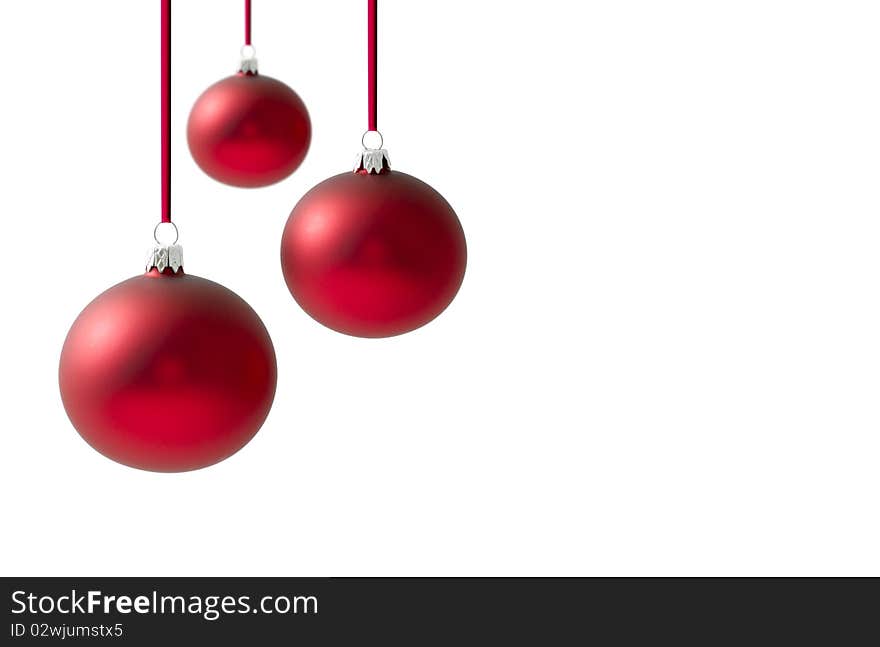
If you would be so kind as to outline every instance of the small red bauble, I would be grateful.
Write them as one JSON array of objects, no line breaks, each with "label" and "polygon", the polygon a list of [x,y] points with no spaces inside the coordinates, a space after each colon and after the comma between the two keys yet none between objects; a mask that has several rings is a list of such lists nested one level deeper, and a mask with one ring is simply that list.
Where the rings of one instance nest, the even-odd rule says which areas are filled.
[{"label": "small red bauble", "polygon": [[467,255],[465,237],[458,217],[444,198],[427,184],[407,174],[387,169],[372,174],[362,170],[340,174],[321,183],[309,191],[293,209],[282,236],[281,259],[284,276],[291,294],[305,311],[319,322],[339,332],[362,337],[386,337],[405,333],[426,324],[442,312],[454,298],[463,280]]},{"label": "small red bauble", "polygon": [[203,468],[229,457],[245,445],[261,427],[273,402],[276,384],[276,361],[272,342],[261,320],[245,301],[221,285],[195,276],[153,269],[146,274],[129,279],[105,291],[83,310],[70,330],[62,351],[59,373],[61,394],[68,416],[81,436],[103,455],[131,467],[162,472],[175,472]]},{"label": "small red bauble", "polygon": [[270,77],[254,73],[240,72],[211,86],[201,95],[192,108],[187,127],[187,137],[190,150],[195,161],[206,174],[219,181],[233,186],[250,188],[270,185],[286,178],[298,168],[306,156],[311,141],[311,125],[307,110],[302,100],[290,87]]}]

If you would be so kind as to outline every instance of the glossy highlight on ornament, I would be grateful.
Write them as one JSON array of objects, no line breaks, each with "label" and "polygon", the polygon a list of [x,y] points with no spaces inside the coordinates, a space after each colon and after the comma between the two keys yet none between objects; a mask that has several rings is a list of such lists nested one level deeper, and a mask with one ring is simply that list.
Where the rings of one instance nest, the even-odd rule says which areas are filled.
[{"label": "glossy highlight on ornament", "polygon": [[90,445],[105,456],[130,467],[160,472],[179,472],[203,468],[228,458],[251,440],[266,419],[274,398],[277,376],[275,351],[265,326],[249,305],[233,292],[212,281],[168,268],[161,272],[155,268],[106,290],[87,306],[77,318],[64,342],[59,369],[59,381],[64,408],[75,428]]},{"label": "glossy highlight on ornament", "polygon": [[219,182],[238,187],[249,188],[264,187],[285,179],[301,165],[309,149],[311,138],[311,123],[305,104],[291,88],[276,79],[254,72],[242,71],[209,87],[194,104],[187,125],[187,141],[194,160],[205,173]]},{"label": "glossy highlight on ornament", "polygon": [[453,300],[463,281],[467,258],[467,248],[463,229],[456,214],[446,200],[430,186],[414,177],[385,167],[380,172],[370,173],[361,163],[359,170],[330,177],[309,191],[293,209],[283,233],[281,247],[281,263],[287,285],[294,298],[307,313],[325,326],[346,334],[362,337],[389,337],[417,329],[437,317]]}]

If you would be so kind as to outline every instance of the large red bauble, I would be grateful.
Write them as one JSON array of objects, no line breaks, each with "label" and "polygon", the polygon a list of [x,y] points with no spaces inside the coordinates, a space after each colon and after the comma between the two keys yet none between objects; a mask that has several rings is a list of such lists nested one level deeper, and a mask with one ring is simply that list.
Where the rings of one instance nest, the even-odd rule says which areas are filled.
[{"label": "large red bauble", "polygon": [[387,337],[407,332],[426,324],[442,312],[454,298],[463,280],[467,255],[465,237],[458,217],[444,198],[427,184],[405,173],[384,170],[379,174],[369,174],[364,171],[337,175],[312,188],[294,208],[284,230],[281,247],[281,260],[284,276],[291,293],[303,309],[317,321],[339,332],[362,337]]},{"label": "large red bauble", "polygon": [[272,342],[261,320],[245,301],[223,286],[196,276],[152,270],[145,275],[134,277],[105,291],[84,309],[71,328],[61,354],[59,376],[62,399],[69,418],[82,437],[103,455],[131,467],[162,472],[186,471],[205,467],[227,458],[245,445],[258,431],[270,410],[276,387],[276,361]]},{"label": "large red bauble", "polygon": [[298,95],[284,83],[264,75],[240,72],[211,86],[198,98],[191,111],[187,127],[188,144],[194,160],[205,173],[220,182],[239,187],[262,187],[283,180],[296,170],[305,158],[311,139],[311,126],[307,109]]}]

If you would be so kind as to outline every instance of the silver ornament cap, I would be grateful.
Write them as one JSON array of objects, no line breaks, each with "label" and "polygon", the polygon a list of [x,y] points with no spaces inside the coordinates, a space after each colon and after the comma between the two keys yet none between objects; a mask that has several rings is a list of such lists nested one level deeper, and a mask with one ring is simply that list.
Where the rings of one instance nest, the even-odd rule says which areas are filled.
[{"label": "silver ornament cap", "polygon": [[390,159],[387,149],[366,149],[360,152],[357,157],[354,168],[354,172],[365,171],[369,174],[379,174],[385,171],[390,171]]},{"label": "silver ornament cap", "polygon": [[247,74],[258,74],[258,62],[256,58],[251,58],[249,59],[242,59],[240,68],[240,72]]},{"label": "silver ornament cap", "polygon": [[[171,222],[160,222],[154,230],[153,235],[155,243],[148,255],[146,263],[146,272],[156,269],[161,273],[167,268],[171,268],[172,272],[176,273],[182,269],[183,263],[183,248],[178,243],[179,234],[176,225]],[[162,241],[159,236],[159,229],[164,226],[172,228],[173,234],[173,239],[170,243]]]},{"label": "silver ornament cap", "polygon": [[[384,139],[378,130],[367,130],[362,136],[361,142],[363,150],[357,156],[354,167],[354,172],[359,172],[364,171],[368,174],[379,174],[391,170],[390,163],[390,158],[388,152],[384,147]],[[377,145],[372,146],[367,144],[367,137],[373,135],[373,140]]]},{"label": "silver ornament cap", "polygon": [[183,249],[181,245],[176,244],[170,245],[158,245],[154,246],[147,259],[146,268],[147,273],[156,268],[161,274],[167,268],[171,268],[172,272],[176,273],[183,267]]},{"label": "silver ornament cap", "polygon": [[256,56],[256,51],[254,47],[250,45],[244,45],[241,49],[241,55],[240,72],[246,74],[250,74],[254,75],[258,74],[258,60]]}]

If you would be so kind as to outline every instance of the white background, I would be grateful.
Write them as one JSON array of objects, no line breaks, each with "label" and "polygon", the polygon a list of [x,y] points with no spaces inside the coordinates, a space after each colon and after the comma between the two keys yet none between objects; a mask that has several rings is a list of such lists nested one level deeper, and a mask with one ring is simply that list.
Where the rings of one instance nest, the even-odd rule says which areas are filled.
[{"label": "white background", "polygon": [[311,154],[293,178],[265,190],[228,189],[202,175],[189,157],[183,131],[188,110],[204,87],[235,71],[243,32],[240,0],[177,0],[174,11],[174,212],[187,253],[187,270],[223,283],[243,296],[264,319],[277,347],[280,378],[274,410],[253,443],[223,464],[190,474],[162,475],[128,469],[103,458],[82,441],[64,415],[57,388],[57,362],[66,331],[82,307],[107,287],[139,272],[159,211],[159,2],[31,0],[4,5],[5,80],[0,104],[3,220],[2,413],[2,572],[6,575],[853,575],[880,574],[880,399],[880,311],[877,288],[880,223],[880,6],[875,2],[790,0],[557,2],[381,1],[380,126],[396,167],[432,183],[457,209],[467,233],[470,257],[466,281],[455,303],[435,322],[412,334],[388,340],[359,340],[325,330],[298,309],[285,288],[278,261],[279,238],[289,210],[312,184],[349,168],[366,123],[365,1],[255,2],[254,35],[262,72],[291,84],[307,102],[315,127]]}]

